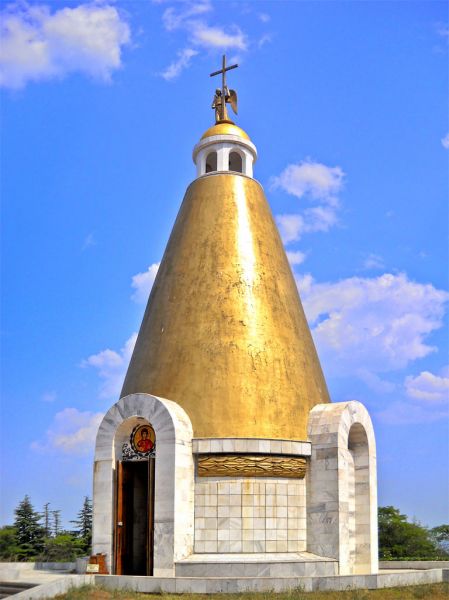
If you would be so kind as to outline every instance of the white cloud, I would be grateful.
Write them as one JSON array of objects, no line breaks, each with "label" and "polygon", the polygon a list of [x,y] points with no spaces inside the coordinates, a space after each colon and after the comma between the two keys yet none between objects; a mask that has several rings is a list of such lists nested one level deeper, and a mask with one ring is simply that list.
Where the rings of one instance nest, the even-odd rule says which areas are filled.
[{"label": "white cloud", "polygon": [[259,13],[258,16],[259,20],[264,23],[268,23],[271,19],[270,15],[266,13]]},{"label": "white cloud", "polygon": [[299,240],[304,233],[321,232],[326,232],[338,222],[337,212],[339,208],[338,194],[341,190],[345,174],[340,167],[328,167],[324,164],[308,161],[304,161],[300,163],[288,165],[280,175],[271,179],[271,189],[280,189],[300,199],[305,197],[320,204],[316,206],[307,208],[300,214],[278,215],[277,219],[284,244],[294,241]]},{"label": "white cloud", "polygon": [[448,402],[449,398],[449,376],[439,376],[427,371],[423,371],[417,377],[407,376],[404,383],[407,395],[416,399],[432,402]]},{"label": "white cloud", "polygon": [[[137,338],[137,333],[133,333],[118,352],[108,348],[90,356],[81,363],[81,367],[92,367],[97,370],[97,374],[102,381],[100,388],[100,398],[111,398],[118,397],[121,390],[126,373]],[[136,303],[146,303],[157,273],[160,263],[154,263],[148,267],[147,271],[133,275],[131,285],[134,290],[132,298]]]},{"label": "white cloud", "polygon": [[42,394],[41,399],[44,402],[50,403],[54,402],[57,398],[57,396],[56,392],[52,391],[47,391]]},{"label": "white cloud", "polygon": [[7,5],[1,13],[2,23],[2,42],[0,62],[0,85],[14,89],[20,89],[30,82],[62,77],[72,72],[81,72],[99,80],[109,81],[112,71],[121,67],[121,48],[130,41],[130,27],[116,8],[108,4],[86,3],[73,8],[65,7],[51,13],[50,5],[31,5],[22,2]]},{"label": "white cloud", "polygon": [[247,51],[249,42],[246,34],[235,24],[226,28],[220,25],[212,25],[207,22],[207,14],[213,11],[213,3],[209,0],[198,0],[194,1],[179,2],[174,6],[167,7],[162,16],[163,25],[167,31],[185,30],[189,47],[178,52],[178,58],[171,63],[160,75],[168,81],[175,79],[185,69],[189,67],[193,56],[199,53],[196,49],[217,50],[228,50]]},{"label": "white cloud", "polygon": [[93,233],[89,233],[85,238],[83,242],[82,248],[82,252],[90,247],[94,246],[98,243],[96,241]]},{"label": "white cloud", "polygon": [[166,81],[170,81],[176,78],[180,75],[182,71],[190,66],[191,60],[198,52],[190,48],[186,48],[178,52],[178,59],[172,62],[161,74],[161,75]]},{"label": "white cloud", "polygon": [[276,219],[279,229],[280,235],[285,245],[291,242],[299,239],[304,231],[305,226],[304,222],[304,218],[300,215],[296,214],[287,214],[283,215],[277,215]]},{"label": "white cloud", "polygon": [[52,425],[46,432],[46,437],[44,441],[36,441],[31,444],[31,449],[39,451],[59,451],[65,454],[69,454],[80,455],[87,454],[93,450],[96,434],[100,423],[103,417],[103,413],[82,412],[75,408],[66,408],[55,415]]},{"label": "white cloud", "polygon": [[437,26],[437,32],[441,37],[445,37],[449,38],[449,26],[445,23],[439,23]]},{"label": "white cloud", "polygon": [[90,356],[81,362],[83,367],[94,367],[97,371],[100,378],[103,382],[100,389],[100,397],[107,398],[118,397],[135,344],[137,337],[137,333],[133,333],[119,352],[113,350],[107,349]]},{"label": "white cloud", "polygon": [[304,210],[304,215],[306,219],[306,227],[305,231],[311,232],[320,231],[326,232],[337,223],[336,207],[335,206],[319,206]]},{"label": "white cloud", "polygon": [[162,19],[164,26],[167,31],[172,31],[184,26],[186,23],[190,22],[191,17],[196,17],[212,11],[212,3],[208,0],[200,1],[202,0],[194,2],[186,2],[182,4],[178,4],[176,8],[170,7],[165,10],[163,14]]},{"label": "white cloud", "polygon": [[272,178],[272,186],[275,188],[280,188],[290,194],[300,198],[307,194],[314,199],[325,199],[327,203],[331,204],[335,202],[335,196],[341,189],[343,183],[344,173],[340,167],[329,167],[320,163],[312,162],[308,160],[297,164],[291,164],[287,166],[281,174],[277,177]]},{"label": "white cloud", "polygon": [[224,49],[237,49],[243,51],[247,49],[247,36],[242,32],[238,26],[234,25],[227,31],[220,27],[216,26],[210,26],[203,22],[195,22],[190,26],[192,42],[196,45],[207,48]]},{"label": "white cloud", "polygon": [[336,224],[338,220],[335,208],[327,206],[319,206],[304,210],[302,214],[293,214],[277,215],[276,218],[279,228],[280,234],[284,244],[299,240],[304,233],[323,232],[327,232],[330,228]]},{"label": "white cloud", "polygon": [[162,17],[164,26],[167,31],[172,31],[180,29],[186,30],[190,37],[190,42],[195,45],[207,48],[232,49],[247,50],[247,38],[237,25],[233,25],[226,31],[222,26],[212,26],[198,17],[212,11],[213,9],[212,3],[208,0],[203,1],[187,2],[170,7],[165,10]]},{"label": "white cloud", "polygon": [[421,284],[409,280],[405,274],[385,274],[375,278],[352,277],[333,283],[318,283],[308,274],[297,281],[303,303],[321,359],[328,373],[346,375],[355,374],[366,379],[366,373],[381,373],[403,368],[413,361],[435,352],[436,348],[427,343],[428,335],[442,326],[442,320],[449,294],[429,284]]},{"label": "white cloud", "polygon": [[377,413],[377,419],[386,425],[404,425],[424,423],[431,423],[443,419],[447,419],[449,412],[447,407],[441,406],[437,408],[433,407],[429,411],[429,407],[417,404],[413,404],[403,401],[398,401],[393,403],[383,410]]},{"label": "white cloud", "polygon": [[258,48],[260,49],[261,48],[268,43],[270,43],[272,40],[272,35],[270,34],[263,34],[259,39],[257,43]]},{"label": "white cloud", "polygon": [[387,393],[391,393],[396,390],[397,386],[392,382],[386,380],[380,377],[376,374],[370,371],[366,368],[358,368],[355,373],[355,375],[373,390],[379,393],[383,394]]},{"label": "white cloud", "polygon": [[385,265],[382,257],[379,255],[372,253],[371,253],[364,259],[363,264],[363,269],[369,270],[378,269],[380,270],[385,268]]},{"label": "white cloud", "polygon": [[441,143],[445,149],[449,149],[449,133],[448,133],[441,139]]},{"label": "white cloud", "polygon": [[299,251],[287,251],[286,253],[290,264],[291,265],[293,266],[302,264],[305,260],[307,255],[303,252]]},{"label": "white cloud", "polygon": [[146,303],[152,288],[156,276],[160,265],[160,263],[154,263],[148,267],[147,271],[133,275],[131,285],[135,291],[132,296],[132,299],[137,303]]}]

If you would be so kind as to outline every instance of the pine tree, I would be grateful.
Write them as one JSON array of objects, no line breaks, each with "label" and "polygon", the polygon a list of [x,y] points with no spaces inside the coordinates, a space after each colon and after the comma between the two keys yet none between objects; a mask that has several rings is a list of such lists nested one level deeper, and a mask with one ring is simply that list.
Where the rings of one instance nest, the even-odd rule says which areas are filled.
[{"label": "pine tree", "polygon": [[19,549],[17,546],[16,531],[14,527],[10,525],[0,527],[0,561],[4,562],[16,560]]},{"label": "pine tree", "polygon": [[47,538],[51,537],[50,516],[49,506],[50,504],[48,501],[44,506],[43,518],[44,526],[45,537]]},{"label": "pine tree", "polygon": [[43,546],[44,533],[44,529],[40,523],[41,515],[34,510],[28,495],[23,499],[19,504],[15,511],[15,520],[14,525],[16,532],[16,539],[19,549],[18,558],[30,558],[36,556],[41,550]]},{"label": "pine tree", "polygon": [[75,532],[76,536],[83,541],[83,544],[86,552],[89,552],[91,546],[92,534],[92,501],[86,496],[83,503],[82,509],[78,512],[77,519],[70,522],[77,526]]},{"label": "pine tree", "polygon": [[60,517],[61,511],[59,510],[53,510],[51,512],[53,519],[53,533],[56,538],[60,533],[61,531],[61,521]]}]

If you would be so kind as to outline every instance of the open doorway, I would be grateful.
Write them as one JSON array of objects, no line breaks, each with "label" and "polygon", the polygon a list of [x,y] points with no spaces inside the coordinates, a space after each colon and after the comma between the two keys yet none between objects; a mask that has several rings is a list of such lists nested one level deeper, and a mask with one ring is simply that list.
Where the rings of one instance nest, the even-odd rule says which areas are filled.
[{"label": "open doorway", "polygon": [[117,469],[115,542],[115,574],[124,575],[153,575],[154,521],[154,486],[155,458],[150,456],[147,460],[125,461],[117,461]]}]

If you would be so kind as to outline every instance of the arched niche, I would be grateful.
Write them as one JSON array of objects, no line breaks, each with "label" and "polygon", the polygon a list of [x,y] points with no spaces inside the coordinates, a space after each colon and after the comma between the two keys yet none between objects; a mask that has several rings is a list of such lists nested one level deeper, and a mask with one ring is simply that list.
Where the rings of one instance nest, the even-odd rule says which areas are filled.
[{"label": "arched niche", "polygon": [[228,165],[229,171],[238,172],[238,173],[242,173],[244,172],[243,163],[243,158],[241,154],[235,150],[231,150],[229,154],[229,158]]},{"label": "arched niche", "polygon": [[183,409],[175,402],[147,394],[132,394],[119,400],[105,415],[97,432],[94,465],[93,516],[93,553],[103,553],[107,555],[107,563],[111,572],[114,565],[114,549],[117,461],[132,428],[139,422],[149,422],[154,430],[156,438],[155,482],[154,499],[154,576],[172,576],[175,561],[190,555],[193,549],[194,515],[194,469],[192,453],[192,426],[189,418]]},{"label": "arched niche", "polygon": [[369,516],[370,497],[369,472],[369,445],[366,431],[361,423],[354,423],[349,430],[348,439],[348,449],[350,457],[348,457],[348,478],[349,526],[350,553],[349,560],[353,572],[365,571],[366,567],[370,562],[369,552],[370,548],[370,540],[369,531],[370,527]]},{"label": "arched niche", "polygon": [[314,407],[309,414],[308,436],[312,444],[312,450],[307,489],[307,551],[339,560],[339,574],[374,573],[378,571],[376,449],[373,426],[366,408],[358,401],[339,403],[321,404]]},{"label": "arched niche", "polygon": [[212,151],[207,154],[205,166],[205,173],[209,173],[212,172],[217,171],[217,153],[216,151]]}]

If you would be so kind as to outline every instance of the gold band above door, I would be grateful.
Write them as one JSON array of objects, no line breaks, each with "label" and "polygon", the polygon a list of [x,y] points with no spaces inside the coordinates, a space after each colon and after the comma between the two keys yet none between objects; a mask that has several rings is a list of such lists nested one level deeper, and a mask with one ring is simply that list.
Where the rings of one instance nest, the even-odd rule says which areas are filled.
[{"label": "gold band above door", "polygon": [[222,454],[220,455],[203,455],[198,457],[198,475],[201,477],[225,476],[230,477],[269,477],[304,478],[306,472],[307,460],[301,457],[261,455]]}]

